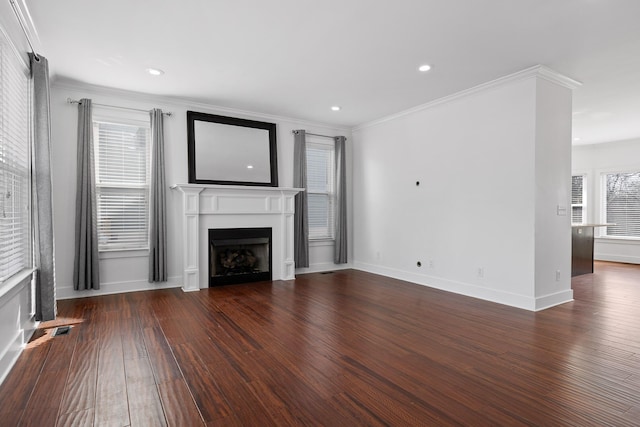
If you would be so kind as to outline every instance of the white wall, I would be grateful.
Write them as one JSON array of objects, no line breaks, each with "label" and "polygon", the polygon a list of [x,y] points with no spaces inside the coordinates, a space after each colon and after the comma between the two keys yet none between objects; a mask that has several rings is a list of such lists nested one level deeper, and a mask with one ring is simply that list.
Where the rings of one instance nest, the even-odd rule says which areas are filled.
[{"label": "white wall", "polygon": [[[536,150],[535,165],[536,169],[535,190],[536,194],[535,247],[536,253],[535,257],[536,273],[535,286],[536,308],[547,307],[572,298],[570,288],[571,266],[571,209],[570,205],[571,191],[571,139],[572,95],[571,90],[541,79],[536,84]],[[564,209],[563,214],[558,214],[558,209]]]},{"label": "white wall", "polygon": [[[601,174],[609,172],[633,172],[640,171],[640,139],[617,141],[599,144],[574,146],[572,156],[572,174],[585,174],[587,178],[587,222],[594,223],[605,223],[605,217],[600,211],[601,189]],[[602,238],[596,237],[594,247],[594,259],[602,260],[640,264],[640,241],[610,238]],[[595,232],[597,237],[602,229],[596,228]]]},{"label": "white wall", "polygon": [[[361,269],[463,294],[533,310],[570,300],[570,229],[568,218],[556,216],[556,205],[569,203],[571,93],[567,89],[534,77],[510,79],[440,102],[354,129],[354,266]],[[552,101],[563,97],[561,105],[546,115],[538,111]],[[548,183],[540,178],[544,168],[554,168]],[[547,233],[558,229],[562,230],[552,238],[540,238],[537,233]],[[551,146],[560,140],[568,149],[554,150]],[[552,188],[561,175],[566,182],[557,189]],[[541,163],[550,155],[559,155],[557,161]],[[563,274],[560,281],[555,282],[555,272],[559,268]],[[550,115],[560,113],[560,123],[555,119],[548,123]],[[553,257],[566,250],[555,263]],[[559,241],[558,250],[549,247]],[[552,93],[555,86],[561,95]]]},{"label": "white wall", "polygon": [[[181,286],[182,269],[181,238],[181,195],[175,190],[167,190],[168,254],[168,272],[169,280],[165,285],[147,283],[148,258],[146,252],[126,251],[111,253],[101,253],[100,259],[101,290],[97,291],[73,291],[73,282],[75,207],[77,106],[68,104],[67,99],[91,98],[96,103],[144,109],[157,108],[172,112],[174,116],[165,118],[165,152],[167,185],[188,182],[186,110],[274,122],[278,125],[278,172],[279,186],[292,188],[293,178],[293,129],[305,129],[309,132],[330,135],[345,135],[350,140],[351,136],[348,130],[255,113],[242,112],[193,102],[61,82],[53,83],[51,98],[52,120],[53,184],[55,225],[57,298],[68,298],[129,291]],[[324,245],[310,247],[310,269],[297,270],[298,273],[336,268]],[[117,114],[115,110],[95,107],[94,114]],[[349,147],[348,154],[350,160],[351,152]]]}]

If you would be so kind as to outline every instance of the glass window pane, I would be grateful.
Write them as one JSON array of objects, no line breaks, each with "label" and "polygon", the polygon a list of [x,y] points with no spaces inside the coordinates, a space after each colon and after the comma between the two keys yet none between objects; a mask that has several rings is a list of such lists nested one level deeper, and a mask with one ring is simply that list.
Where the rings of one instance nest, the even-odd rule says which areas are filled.
[{"label": "glass window pane", "polygon": [[100,250],[117,249],[144,249],[148,247],[149,159],[149,127],[120,123],[94,121],[94,130],[96,173],[98,204],[98,236]]},{"label": "glass window pane", "polygon": [[30,133],[30,101],[31,97],[29,73],[3,34],[0,30],[0,241],[0,283],[31,265],[31,252],[30,177],[29,155]]},{"label": "glass window pane", "polygon": [[583,176],[579,175],[580,176],[572,176],[572,199],[571,204],[583,204]]},{"label": "glass window pane", "polygon": [[326,149],[317,149],[310,146],[307,150],[307,187],[309,191],[317,191],[326,192],[330,181],[329,177],[330,167],[330,152]]},{"label": "glass window pane", "polygon": [[635,237],[640,237],[640,173],[616,173],[606,175],[606,222],[611,223],[615,223],[617,225],[607,227],[606,234],[612,236]]},{"label": "glass window pane", "polygon": [[583,223],[583,207],[579,206],[573,206],[572,209],[572,223]]},{"label": "glass window pane", "polygon": [[309,143],[307,146],[307,193],[308,203],[309,239],[322,239],[333,238],[334,230],[334,183],[335,179],[334,148],[334,144],[321,144]]}]

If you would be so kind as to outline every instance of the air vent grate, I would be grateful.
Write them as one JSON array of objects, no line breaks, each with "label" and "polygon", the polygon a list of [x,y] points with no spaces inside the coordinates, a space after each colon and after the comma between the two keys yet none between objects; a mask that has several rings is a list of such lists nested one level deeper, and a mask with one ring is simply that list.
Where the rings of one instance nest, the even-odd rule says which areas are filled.
[{"label": "air vent grate", "polygon": [[53,336],[65,335],[69,334],[70,330],[71,330],[71,326],[62,326],[57,328],[56,328],[53,334]]}]

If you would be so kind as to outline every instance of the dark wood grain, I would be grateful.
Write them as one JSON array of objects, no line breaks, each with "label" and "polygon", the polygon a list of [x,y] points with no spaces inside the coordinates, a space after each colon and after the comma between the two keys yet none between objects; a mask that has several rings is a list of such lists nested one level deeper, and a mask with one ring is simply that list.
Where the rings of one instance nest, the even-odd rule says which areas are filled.
[{"label": "dark wood grain", "polygon": [[196,405],[192,395],[183,379],[164,382],[158,385],[159,392],[164,409],[167,422],[169,426],[194,426],[204,425],[203,419]]},{"label": "dark wood grain", "polygon": [[60,408],[60,414],[68,414],[88,409],[93,409],[95,407],[96,385],[98,370],[99,346],[99,340],[94,340],[90,341],[79,341],[75,347],[73,357],[70,363],[69,374],[65,386],[64,396]]},{"label": "dark wood grain", "polygon": [[75,335],[63,335],[52,340],[48,355],[28,402],[21,420],[21,425],[30,426],[39,426],[46,425],[57,418],[64,391],[71,360],[77,340]]},{"label": "dark wood grain", "polygon": [[[295,281],[258,283],[206,289],[192,294],[173,289],[59,301],[59,319],[43,325],[0,388],[0,425],[79,426],[118,425],[188,426],[407,425],[502,425],[635,426],[640,416],[640,266],[596,262],[595,273],[572,278],[575,301],[537,313],[533,313],[357,271],[301,275]],[[75,325],[69,335],[51,338],[51,327],[64,324]]]}]

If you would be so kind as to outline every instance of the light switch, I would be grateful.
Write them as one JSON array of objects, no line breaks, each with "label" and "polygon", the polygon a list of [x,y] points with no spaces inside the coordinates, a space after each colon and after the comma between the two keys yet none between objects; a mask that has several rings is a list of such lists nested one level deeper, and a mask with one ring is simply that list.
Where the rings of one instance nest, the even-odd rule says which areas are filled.
[{"label": "light switch", "polygon": [[560,216],[566,216],[567,214],[567,207],[564,205],[557,205],[557,215]]}]

